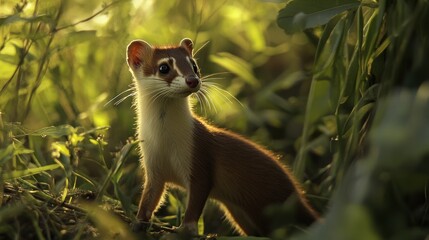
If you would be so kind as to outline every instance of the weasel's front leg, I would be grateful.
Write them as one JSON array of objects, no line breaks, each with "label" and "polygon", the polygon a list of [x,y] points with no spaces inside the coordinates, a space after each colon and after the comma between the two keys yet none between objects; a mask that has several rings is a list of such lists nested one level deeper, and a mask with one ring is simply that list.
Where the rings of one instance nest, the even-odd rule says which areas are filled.
[{"label": "weasel's front leg", "polygon": [[188,198],[187,207],[184,218],[183,222],[179,228],[180,230],[189,231],[193,235],[198,235],[198,221],[201,215],[210,192],[211,187],[208,181],[204,181],[203,179],[197,179],[199,180],[193,179],[195,180],[191,180]]},{"label": "weasel's front leg", "polygon": [[154,178],[153,175],[147,172],[143,188],[143,193],[140,200],[137,215],[137,220],[145,222],[151,221],[150,220],[154,211],[155,211],[161,200],[164,192],[165,186],[165,182]]}]

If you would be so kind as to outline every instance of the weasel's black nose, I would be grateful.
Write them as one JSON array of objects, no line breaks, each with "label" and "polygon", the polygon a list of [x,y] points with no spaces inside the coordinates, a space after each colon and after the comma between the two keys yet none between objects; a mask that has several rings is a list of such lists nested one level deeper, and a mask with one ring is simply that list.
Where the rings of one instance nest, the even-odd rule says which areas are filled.
[{"label": "weasel's black nose", "polygon": [[198,77],[192,76],[190,76],[186,78],[186,84],[191,88],[196,88],[199,84],[200,81]]}]

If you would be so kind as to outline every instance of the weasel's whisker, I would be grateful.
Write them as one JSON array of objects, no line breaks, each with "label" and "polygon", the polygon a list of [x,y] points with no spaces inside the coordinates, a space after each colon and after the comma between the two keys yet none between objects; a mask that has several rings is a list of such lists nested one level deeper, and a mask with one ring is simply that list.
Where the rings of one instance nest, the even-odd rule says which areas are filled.
[{"label": "weasel's whisker", "polygon": [[[212,86],[211,89],[216,92],[217,92],[219,96],[220,96],[225,100],[232,104],[233,103],[230,99],[229,97],[231,97],[236,98],[233,95],[226,91],[216,86]],[[225,94],[229,94],[228,96]]]},{"label": "weasel's whisker", "polygon": [[236,102],[242,107],[244,108],[244,106],[237,98],[227,91],[215,85],[213,85],[209,87],[211,88],[217,92],[218,92],[220,96],[227,100],[232,104],[233,102],[230,100],[232,99]]},{"label": "weasel's whisker", "polygon": [[193,56],[194,54],[194,56],[198,54],[198,52],[206,46],[210,41],[206,41],[204,44],[195,51],[194,52]]},{"label": "weasel's whisker", "polygon": [[225,78],[204,78],[200,80],[205,83],[209,81],[216,80],[221,80]]},{"label": "weasel's whisker", "polygon": [[207,87],[215,86],[220,87],[222,86],[218,83],[209,81],[204,81],[204,85],[209,86]]},{"label": "weasel's whisker", "polygon": [[[109,104],[117,99],[122,95],[126,94],[131,91],[133,91],[135,92],[131,94],[135,94],[136,89],[135,86],[132,86],[132,87],[125,90],[121,92],[111,99],[106,103],[104,104],[104,108],[105,107]],[[130,96],[129,94],[127,97],[124,98],[126,98]]]},{"label": "weasel's whisker", "polygon": [[203,111],[204,111],[204,115],[206,116],[207,114],[206,107],[205,109],[204,103],[201,98],[200,94],[202,93],[199,92],[195,92],[197,93],[193,93],[192,96],[195,97],[200,104],[200,110]]},{"label": "weasel's whisker", "polygon": [[115,107],[116,106],[123,102],[124,101],[128,98],[137,94],[136,92],[133,92],[124,97],[114,103]]},{"label": "weasel's whisker", "polygon": [[160,87],[153,86],[151,87],[146,87],[146,88],[143,94],[142,95],[142,96],[146,96],[144,97],[155,95],[153,94],[160,92],[158,91],[162,91],[158,88]]},{"label": "weasel's whisker", "polygon": [[214,76],[225,75],[230,73],[228,72],[217,72],[219,73],[214,73],[203,76],[201,79],[204,79],[209,78]]},{"label": "weasel's whisker", "polygon": [[206,102],[208,106],[210,111],[214,110],[215,112],[216,114],[217,112],[217,108],[215,104],[211,101],[209,99],[209,92],[207,88],[201,88],[200,91],[204,101]]},{"label": "weasel's whisker", "polygon": [[205,108],[205,115],[207,115],[207,109],[208,107],[209,111],[213,111],[211,110],[212,108],[212,104],[208,97],[204,91],[200,91],[200,95],[202,99],[202,103],[204,104]]},{"label": "weasel's whisker", "polygon": [[161,89],[161,90],[155,93],[152,97],[149,104],[154,104],[157,100],[157,99],[161,98],[161,100],[164,96],[168,95],[169,91],[168,89]]},{"label": "weasel's whisker", "polygon": [[211,111],[211,107],[209,103],[205,97],[204,93],[201,88],[200,91],[199,90],[197,94],[200,104],[200,105],[204,110],[204,114],[207,115],[207,109],[208,107],[210,112]]},{"label": "weasel's whisker", "polygon": [[212,104],[210,100],[209,99],[208,95],[205,94],[207,93],[201,92],[202,103],[203,101],[205,108],[205,114],[207,117],[207,108],[208,108],[210,112],[212,107],[211,104]]}]

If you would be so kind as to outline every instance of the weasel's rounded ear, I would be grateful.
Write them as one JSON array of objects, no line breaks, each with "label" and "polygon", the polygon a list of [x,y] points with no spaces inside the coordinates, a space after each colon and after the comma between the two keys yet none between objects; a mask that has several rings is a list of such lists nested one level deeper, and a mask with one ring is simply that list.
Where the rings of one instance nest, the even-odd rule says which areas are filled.
[{"label": "weasel's rounded ear", "polygon": [[191,56],[193,55],[193,44],[192,40],[188,38],[185,38],[181,40],[180,45],[182,47],[183,47],[188,51]]},{"label": "weasel's rounded ear", "polygon": [[141,40],[134,40],[128,45],[127,50],[127,62],[129,67],[133,69],[143,65],[145,59],[150,59],[152,54],[153,49],[152,46],[145,41]]}]

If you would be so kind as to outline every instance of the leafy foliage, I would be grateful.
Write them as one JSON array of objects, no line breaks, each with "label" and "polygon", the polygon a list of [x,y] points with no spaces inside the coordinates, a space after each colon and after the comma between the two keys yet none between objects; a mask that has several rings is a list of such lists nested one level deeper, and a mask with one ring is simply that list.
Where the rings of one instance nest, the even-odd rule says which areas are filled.
[{"label": "leafy foliage", "polygon": [[[325,222],[313,227],[308,234],[298,239],[419,239],[427,236],[428,228],[426,213],[427,202],[424,198],[428,176],[425,172],[428,149],[417,143],[427,142],[426,129],[420,122],[427,122],[427,85],[428,73],[414,49],[417,45],[420,53],[429,51],[428,33],[411,30],[423,28],[423,22],[428,21],[427,15],[429,7],[426,1],[389,1],[367,2],[363,1],[357,9],[347,11],[332,17],[323,28],[316,53],[313,78],[307,104],[306,117],[299,154],[294,169],[297,176],[301,176],[315,159],[313,153],[323,146],[333,150],[321,152],[332,160],[323,170],[324,178],[319,186],[323,195],[335,190]],[[298,16],[305,7],[299,9],[287,8],[292,2],[284,8]],[[294,28],[281,22],[283,10],[279,13],[279,23],[287,31]],[[329,10],[331,7],[327,4],[318,8],[319,13]],[[337,6],[349,6],[347,1],[336,1]],[[307,1],[294,1],[301,5]]]},{"label": "leafy foliage", "polygon": [[[428,234],[426,187],[428,179],[427,169],[428,113],[427,57],[429,53],[428,34],[424,25],[429,21],[429,6],[426,0],[400,1],[332,1],[292,0],[285,4],[250,1],[184,1],[130,1],[120,0],[102,3],[95,1],[3,1],[0,10],[0,202],[0,238],[74,239],[99,238],[137,238],[127,225],[133,222],[141,186],[134,132],[134,114],[131,108],[131,78],[125,63],[125,46],[133,39],[140,38],[158,45],[176,43],[185,37],[191,37],[200,49],[196,57],[204,75],[227,71],[227,74],[214,75],[217,84],[239,100],[239,104],[221,90],[210,92],[211,104],[195,101],[194,111],[217,124],[238,132],[282,155],[282,160],[290,165],[298,179],[303,183],[310,201],[325,217],[324,221],[316,224],[301,235],[293,235],[298,239],[405,239],[421,239]],[[178,225],[184,210],[182,193],[173,190],[167,197],[166,205],[158,213],[148,233],[137,233],[147,239],[181,237],[157,232],[170,229],[163,224]],[[234,238],[218,210],[209,204],[200,223],[200,232],[219,232],[222,237],[207,236],[207,239],[265,239],[248,237]],[[272,234],[271,239],[283,239],[292,234],[280,228]],[[280,227],[285,208],[270,214]],[[275,12],[279,12],[276,25]]]},{"label": "leafy foliage", "polygon": [[353,9],[357,9],[361,3],[355,0],[343,1],[331,0],[320,2],[322,1],[306,0],[302,0],[300,1],[292,1],[288,2],[287,6],[280,11],[278,17],[278,22],[279,26],[283,28],[287,33],[293,33],[301,31],[305,29],[312,28],[326,24],[330,19],[339,14],[347,10]]}]

